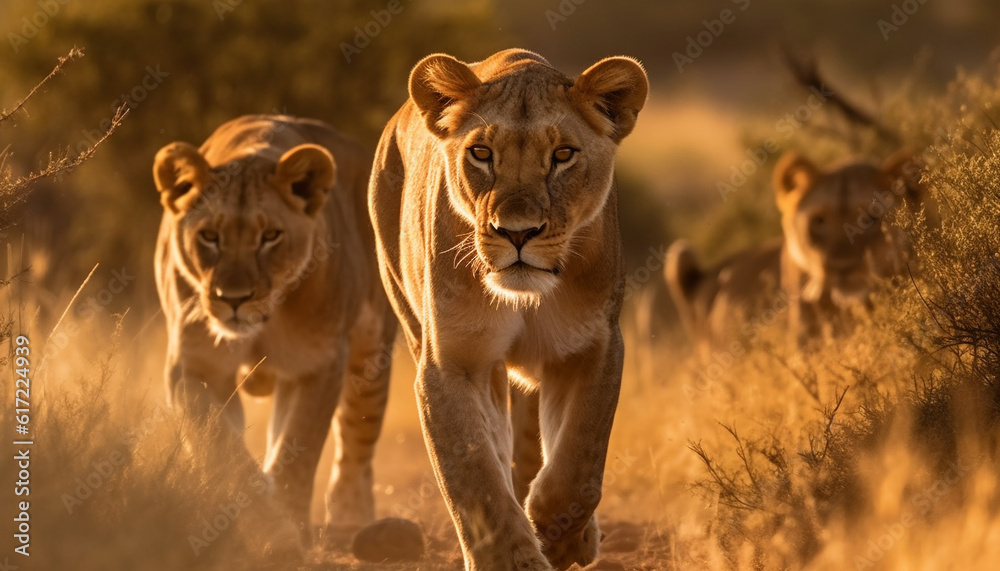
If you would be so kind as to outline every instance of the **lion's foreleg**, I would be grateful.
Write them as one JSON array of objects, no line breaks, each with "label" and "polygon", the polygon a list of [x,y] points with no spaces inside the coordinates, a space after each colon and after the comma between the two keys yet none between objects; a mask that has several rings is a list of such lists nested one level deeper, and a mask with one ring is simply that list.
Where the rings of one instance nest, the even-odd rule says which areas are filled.
[{"label": "lion's foreleg", "polygon": [[247,460],[251,460],[243,442],[244,414],[241,401],[236,397],[230,398],[235,390],[235,372],[201,366],[199,361],[178,356],[168,355],[166,378],[170,406],[180,412],[188,426],[186,441],[190,447],[196,441],[206,437],[216,453]]},{"label": "lion's foreleg", "polygon": [[540,405],[542,437],[545,454],[545,464],[532,485],[527,501],[528,513],[542,541],[544,553],[556,568],[563,569],[574,563],[585,565],[596,559],[600,538],[595,512],[601,497],[603,475],[610,433],[618,399],[623,363],[623,345],[620,332],[615,326],[606,340],[577,356],[546,368],[541,384]]},{"label": "lion's foreleg", "polygon": [[489,370],[468,371],[459,366],[431,362],[426,354],[419,367],[416,389],[424,435],[438,481],[459,534],[468,571],[546,570],[550,568],[539,550],[536,537],[513,492],[510,467],[511,449],[509,418],[507,412],[507,380],[504,365],[499,362]]},{"label": "lion's foreleg", "polygon": [[321,372],[292,381],[278,383],[275,391],[274,410],[269,427],[267,452],[264,464],[264,472],[273,480],[276,499],[289,510],[307,542],[311,541],[310,508],[315,474],[339,396],[344,368],[342,363],[338,363]]}]

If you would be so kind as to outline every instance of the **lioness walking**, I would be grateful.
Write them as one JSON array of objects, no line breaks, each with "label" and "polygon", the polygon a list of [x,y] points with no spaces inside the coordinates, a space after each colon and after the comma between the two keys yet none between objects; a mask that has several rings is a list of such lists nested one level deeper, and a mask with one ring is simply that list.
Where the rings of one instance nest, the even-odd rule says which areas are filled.
[{"label": "lioness walking", "polygon": [[[236,384],[253,395],[274,394],[274,411],[269,428],[264,473],[273,477],[274,491],[309,541],[309,508],[316,468],[336,409],[337,455],[327,497],[327,524],[336,530],[357,528],[374,518],[371,462],[387,399],[389,374],[388,355],[397,325],[377,276],[373,236],[369,226],[365,197],[370,164],[367,155],[324,123],[282,116],[244,116],[222,125],[200,148],[179,141],[166,146],[155,155],[154,176],[164,210],[155,259],[158,290],[168,329],[166,378],[172,403],[198,424],[215,428],[217,448],[203,451],[226,463],[226,454],[243,448],[244,419]],[[226,426],[212,427],[219,413]]]},{"label": "lioness walking", "polygon": [[[471,65],[446,55],[430,55],[415,66],[409,80],[410,98],[384,128],[370,182],[369,207],[375,230],[382,279],[418,366],[416,389],[425,439],[442,491],[461,539],[467,570],[549,569],[589,563],[597,556],[600,536],[595,515],[622,372],[623,345],[618,322],[625,284],[613,170],[617,146],[632,130],[649,91],[645,71],[636,61],[623,57],[604,58],[574,80],[551,67],[541,56],[524,50],[506,50]],[[523,421],[512,440],[508,402],[511,382],[529,395],[513,399],[515,416]]]}]

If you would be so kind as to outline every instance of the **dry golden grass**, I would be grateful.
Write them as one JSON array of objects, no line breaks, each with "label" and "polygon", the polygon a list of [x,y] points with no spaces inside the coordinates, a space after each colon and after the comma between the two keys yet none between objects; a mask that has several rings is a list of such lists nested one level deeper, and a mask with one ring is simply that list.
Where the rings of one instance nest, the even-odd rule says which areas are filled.
[{"label": "dry golden grass", "polygon": [[[643,375],[638,356],[641,345],[631,332],[621,402],[611,442],[601,514],[605,523],[604,565],[609,569],[842,568],[855,565],[855,556],[879,560],[877,569],[940,569],[945,562],[963,561],[962,569],[981,569],[996,548],[998,491],[993,463],[997,451],[969,415],[970,426],[914,426],[912,414],[889,415],[889,409],[907,398],[927,403],[936,389],[915,385],[920,373],[936,368],[918,359],[919,349],[900,344],[896,325],[877,326],[881,313],[853,339],[816,354],[788,356],[765,340],[706,385],[697,373],[706,370],[681,344],[655,346],[655,364]],[[258,553],[275,537],[264,499],[258,497],[215,542],[195,557],[187,539],[237,494],[245,491],[253,467],[204,464],[181,447],[181,426],[165,407],[161,379],[163,341],[158,320],[145,328],[128,314],[121,321],[123,336],[113,315],[74,324],[82,330],[49,360],[34,382],[36,443],[32,467],[33,569],[283,569]],[[347,553],[313,554],[307,569],[458,569],[461,565],[457,542],[425,454],[412,394],[413,367],[406,354],[398,351],[389,413],[376,463],[378,514],[416,519],[428,535],[429,555],[420,565],[382,566],[356,563]],[[248,402],[248,445],[260,457],[268,402]],[[68,514],[64,498],[111,460],[122,461]],[[952,459],[946,460],[930,434],[938,427],[963,435]],[[42,340],[46,333],[31,326],[29,303],[14,330]],[[697,444],[723,479],[714,479],[692,445]],[[885,313],[912,309],[904,292]],[[948,461],[971,467],[955,480],[948,472]],[[830,425],[828,413],[845,388],[848,394]],[[324,483],[329,467],[328,457],[317,480]],[[11,415],[5,402],[2,423],[9,426]],[[314,513],[321,518],[323,501],[317,496]],[[10,393],[9,376],[4,376],[3,394]],[[6,462],[3,478],[14,478]]]}]

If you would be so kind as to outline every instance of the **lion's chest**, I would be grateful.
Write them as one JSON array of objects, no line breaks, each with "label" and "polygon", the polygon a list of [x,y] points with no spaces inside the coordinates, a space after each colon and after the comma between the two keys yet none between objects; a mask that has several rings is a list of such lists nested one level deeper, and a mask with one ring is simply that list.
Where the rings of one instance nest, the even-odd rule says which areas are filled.
[{"label": "lion's chest", "polygon": [[267,327],[254,341],[247,356],[248,360],[256,362],[263,358],[270,369],[276,370],[282,377],[294,379],[329,369],[338,357],[343,358],[347,340],[343,330],[340,317],[335,314],[317,315],[307,322],[291,326],[280,322],[281,318],[276,319],[273,328]]},{"label": "lion's chest", "polygon": [[543,305],[536,311],[526,315],[523,328],[510,349],[507,361],[509,367],[519,369],[533,377],[540,375],[541,368],[547,363],[562,362],[583,352],[605,338],[609,333],[606,319],[602,312],[562,307],[547,308]]}]

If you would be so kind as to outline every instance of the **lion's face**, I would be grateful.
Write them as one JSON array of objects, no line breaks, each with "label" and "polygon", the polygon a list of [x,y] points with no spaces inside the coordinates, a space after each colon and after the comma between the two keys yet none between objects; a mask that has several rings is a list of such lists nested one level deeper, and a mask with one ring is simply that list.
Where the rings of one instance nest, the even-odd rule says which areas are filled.
[{"label": "lion's face", "polygon": [[578,231],[598,218],[611,192],[616,145],[630,130],[647,94],[646,76],[637,62],[623,58],[611,58],[592,67],[574,82],[549,66],[539,57],[527,57],[524,53],[496,68],[486,69],[475,63],[472,68],[447,56],[431,56],[416,66],[410,81],[411,93],[437,137],[448,162],[448,184],[450,204],[473,228],[466,241],[487,290],[496,297],[517,304],[535,305],[559,284],[561,274],[573,254]]},{"label": "lion's face", "polygon": [[842,307],[866,301],[876,280],[897,275],[905,268],[906,253],[901,233],[887,221],[888,215],[905,201],[912,205],[916,202],[911,186],[903,180],[903,167],[913,166],[912,155],[902,153],[890,159],[882,167],[856,162],[828,171],[821,171],[801,156],[790,153],[781,159],[775,169],[774,184],[788,251],[793,261],[808,276],[802,295],[808,302],[828,298],[834,305]]},{"label": "lion's face", "polygon": [[552,120],[551,109],[527,120],[512,120],[506,109],[491,108],[483,118],[487,125],[472,123],[463,136],[446,142],[452,172],[459,172],[458,187],[464,192],[452,194],[453,205],[475,227],[474,240],[476,252],[485,269],[485,284],[499,294],[542,295],[553,289],[570,254],[576,231],[596,218],[610,193],[615,147],[611,140],[597,135],[571,108],[563,93],[554,90],[549,96],[559,102],[563,119],[557,123]]},{"label": "lion's face", "polygon": [[328,247],[325,243],[315,243],[320,218],[317,214],[332,183],[335,168],[332,157],[325,149],[314,145],[302,145],[285,153],[277,164],[255,154],[223,165],[210,167],[198,150],[183,143],[172,143],[157,154],[154,172],[163,203],[175,225],[170,244],[184,278],[197,291],[198,307],[190,308],[190,319],[205,318],[212,332],[220,339],[251,337],[258,332],[287,293],[308,276],[304,275],[316,248]]}]

